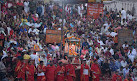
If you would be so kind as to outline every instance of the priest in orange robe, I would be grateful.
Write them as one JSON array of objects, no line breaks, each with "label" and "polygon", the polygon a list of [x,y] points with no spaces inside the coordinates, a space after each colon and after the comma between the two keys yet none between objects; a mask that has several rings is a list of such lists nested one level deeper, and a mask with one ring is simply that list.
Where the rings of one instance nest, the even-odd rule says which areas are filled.
[{"label": "priest in orange robe", "polygon": [[59,62],[59,65],[57,66],[56,73],[56,81],[64,81],[65,77],[65,67],[64,67],[62,62]]},{"label": "priest in orange robe", "polygon": [[118,74],[117,70],[114,75],[112,77],[112,81],[122,81],[122,77],[119,75]]},{"label": "priest in orange robe", "polygon": [[26,74],[27,80],[25,81],[34,81],[34,75],[36,71],[36,69],[33,63],[34,62],[30,60],[29,59],[28,64],[26,67]]},{"label": "priest in orange robe", "polygon": [[75,69],[73,65],[72,65],[70,60],[68,60],[68,63],[65,67],[65,69],[66,73],[65,71],[66,75],[66,81],[74,81],[75,77],[76,77],[75,73]]},{"label": "priest in orange robe", "polygon": [[129,75],[124,81],[133,81],[130,74]]},{"label": "priest in orange robe", "polygon": [[95,81],[99,81],[100,79],[99,80],[101,72],[98,64],[97,65],[97,60],[94,60],[94,62],[91,66],[92,76],[92,80]]},{"label": "priest in orange robe", "polygon": [[46,81],[55,81],[55,74],[56,68],[53,64],[53,61],[50,61],[50,66],[49,64],[46,68],[46,74],[45,72],[46,76]]},{"label": "priest in orange robe", "polygon": [[88,65],[86,63],[86,59],[83,59],[83,63],[81,65],[80,74],[81,76],[80,77],[81,81],[89,81],[90,74],[90,70]]},{"label": "priest in orange robe", "polygon": [[40,64],[38,66],[38,72],[37,77],[37,81],[46,81],[45,73],[45,69],[46,70],[44,65],[42,60],[41,62],[40,60]]},{"label": "priest in orange robe", "polygon": [[26,67],[25,63],[23,59],[19,60],[16,66],[15,71],[17,75],[17,78],[22,78],[23,80],[24,81],[25,81],[25,75]]},{"label": "priest in orange robe", "polygon": [[134,81],[131,79],[126,79],[123,81]]}]

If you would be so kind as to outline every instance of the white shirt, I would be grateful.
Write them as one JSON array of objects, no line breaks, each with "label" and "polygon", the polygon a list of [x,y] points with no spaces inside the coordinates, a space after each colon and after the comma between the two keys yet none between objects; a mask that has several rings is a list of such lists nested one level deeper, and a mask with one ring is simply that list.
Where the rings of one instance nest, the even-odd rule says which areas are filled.
[{"label": "white shirt", "polygon": [[102,46],[103,45],[104,45],[103,41],[99,40],[96,41]]},{"label": "white shirt", "polygon": [[127,22],[125,21],[126,22],[121,21],[121,25],[127,26]]},{"label": "white shirt", "polygon": [[31,33],[32,32],[32,28],[29,28],[28,33]]},{"label": "white shirt", "polygon": [[104,28],[103,26],[101,29],[101,34],[107,34],[108,32],[108,28],[106,27]]},{"label": "white shirt", "polygon": [[45,57],[46,58],[40,57],[40,58],[43,62],[45,67],[46,65],[47,67],[47,58]]},{"label": "white shirt", "polygon": [[136,57],[136,52],[137,54],[136,49],[132,49],[132,52],[130,49],[128,52],[128,56],[131,61],[134,62],[134,58]]},{"label": "white shirt", "polygon": [[42,11],[41,15],[44,15],[45,9],[45,8],[42,4]]},{"label": "white shirt", "polygon": [[127,16],[128,20],[132,20],[133,16],[132,18],[132,15],[128,14]]},{"label": "white shirt", "polygon": [[111,47],[110,51],[111,55],[114,55],[114,51]]},{"label": "white shirt", "polygon": [[9,36],[10,34],[11,28],[9,27],[7,27],[8,33]]},{"label": "white shirt", "polygon": [[29,27],[34,25],[34,23],[26,22],[26,25],[30,26]]},{"label": "white shirt", "polygon": [[123,48],[128,47],[128,43],[127,45],[125,44],[122,45]]},{"label": "white shirt", "polygon": [[93,41],[88,39],[87,40],[87,41],[89,45],[93,45]]},{"label": "white shirt", "polygon": [[127,11],[123,10],[121,12],[121,17],[122,21],[124,19],[126,19],[126,12]]},{"label": "white shirt", "polygon": [[137,56],[137,52],[136,49],[132,49],[132,55]]},{"label": "white shirt", "polygon": [[29,5],[28,7],[29,3],[30,2],[24,2],[24,10],[27,14],[29,10]]},{"label": "white shirt", "polygon": [[39,30],[38,29],[34,29],[30,28],[28,31],[28,33],[33,32],[31,33],[38,34],[39,34]]},{"label": "white shirt", "polygon": [[127,66],[127,62],[125,60],[125,63],[122,59],[121,64],[122,65],[120,66],[125,67]]},{"label": "white shirt", "polygon": [[34,43],[35,44],[37,43],[34,41],[28,41],[28,45],[30,48],[33,47]]},{"label": "white shirt", "polygon": [[126,74],[130,73],[129,72],[129,67],[128,69],[124,68],[123,71],[123,75],[126,76]]},{"label": "white shirt", "polygon": [[41,23],[35,23],[34,26],[35,28],[39,28],[41,25]]},{"label": "white shirt", "polygon": [[110,34],[112,37],[116,37],[114,36],[119,35],[117,33],[113,32],[112,32]]},{"label": "white shirt", "polygon": [[31,54],[30,56],[31,60],[35,60],[35,64],[37,68],[39,62],[38,57],[37,55]]},{"label": "white shirt", "polygon": [[129,54],[128,57],[132,62],[133,64],[135,56],[131,54]]}]

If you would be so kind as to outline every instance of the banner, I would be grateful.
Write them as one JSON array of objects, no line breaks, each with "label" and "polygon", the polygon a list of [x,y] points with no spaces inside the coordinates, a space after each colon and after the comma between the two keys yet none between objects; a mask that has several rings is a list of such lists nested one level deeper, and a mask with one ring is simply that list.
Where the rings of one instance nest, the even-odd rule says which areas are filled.
[{"label": "banner", "polygon": [[121,45],[126,42],[124,41],[128,41],[127,42],[130,46],[133,42],[133,30],[126,29],[122,29],[118,31],[118,41],[119,45]]},{"label": "banner", "polygon": [[88,3],[87,11],[87,15],[92,17],[93,15],[94,19],[97,19],[101,13],[102,15],[103,13],[103,4],[97,3]]},{"label": "banner", "polygon": [[61,31],[59,30],[46,30],[46,43],[54,43],[52,42],[60,43],[61,41]]}]

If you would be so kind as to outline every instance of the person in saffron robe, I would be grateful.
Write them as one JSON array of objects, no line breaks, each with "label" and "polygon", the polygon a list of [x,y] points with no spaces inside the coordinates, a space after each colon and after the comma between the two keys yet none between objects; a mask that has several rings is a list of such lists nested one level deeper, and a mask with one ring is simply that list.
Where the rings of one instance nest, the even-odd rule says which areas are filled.
[{"label": "person in saffron robe", "polygon": [[41,62],[40,60],[40,63],[37,68],[38,68],[37,81],[46,81],[46,78],[44,73],[45,71],[45,67],[42,60]]},{"label": "person in saffron robe", "polygon": [[76,77],[75,72],[74,66],[72,65],[70,60],[68,60],[68,63],[65,67],[66,79],[66,81],[74,81],[75,77]]},{"label": "person in saffron robe", "polygon": [[130,74],[129,73],[128,79],[127,77],[124,81],[133,81]]},{"label": "person in saffron robe", "polygon": [[123,81],[133,81],[131,77],[130,79],[126,79]]},{"label": "person in saffron robe", "polygon": [[83,59],[83,63],[81,65],[80,73],[81,77],[81,81],[89,81],[90,74],[90,70],[88,65],[86,63],[86,59]]},{"label": "person in saffron robe", "polygon": [[24,81],[25,81],[25,76],[26,66],[24,61],[22,57],[18,62],[16,66],[15,71],[17,74],[17,78],[20,78]]},{"label": "person in saffron robe", "polygon": [[65,67],[64,67],[62,62],[59,62],[59,65],[57,66],[56,73],[56,81],[64,81],[65,77],[64,78],[65,72]]},{"label": "person in saffron robe", "polygon": [[92,76],[92,80],[95,81],[99,81],[100,79],[99,78],[101,73],[98,63],[97,65],[97,60],[94,60],[94,62],[91,66]]},{"label": "person in saffron robe", "polygon": [[36,69],[34,65],[33,66],[33,61],[29,60],[28,63],[28,65],[26,67],[26,74],[27,80],[25,81],[34,81],[34,75],[36,71]]},{"label": "person in saffron robe", "polygon": [[78,55],[72,60],[72,64],[76,65],[75,66],[75,68],[79,67],[81,63],[80,58],[79,60],[79,55]]},{"label": "person in saffron robe", "polygon": [[120,75],[119,76],[117,71],[116,70],[115,73],[112,77],[112,81],[122,81],[122,77]]},{"label": "person in saffron robe", "polygon": [[79,58],[79,55],[78,55],[72,59],[72,63],[75,69],[76,76],[75,81],[80,81],[80,79],[79,76],[80,78],[80,73],[79,73],[81,66],[81,62]]},{"label": "person in saffron robe", "polygon": [[55,81],[55,74],[56,68],[53,64],[53,61],[50,61],[50,66],[49,64],[46,68],[46,74],[45,72],[46,76],[46,81]]}]

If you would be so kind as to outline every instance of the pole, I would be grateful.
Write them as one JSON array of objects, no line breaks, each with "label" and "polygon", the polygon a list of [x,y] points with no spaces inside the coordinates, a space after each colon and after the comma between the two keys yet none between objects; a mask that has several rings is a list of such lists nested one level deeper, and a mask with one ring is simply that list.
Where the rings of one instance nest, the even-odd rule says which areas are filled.
[{"label": "pole", "polygon": [[61,42],[60,49],[60,53],[61,55],[63,51],[62,49],[63,45],[62,47],[63,43],[63,38],[64,34],[63,36],[63,30],[64,18],[64,11],[65,13],[64,8],[64,0],[62,0],[62,20],[61,33]]}]

